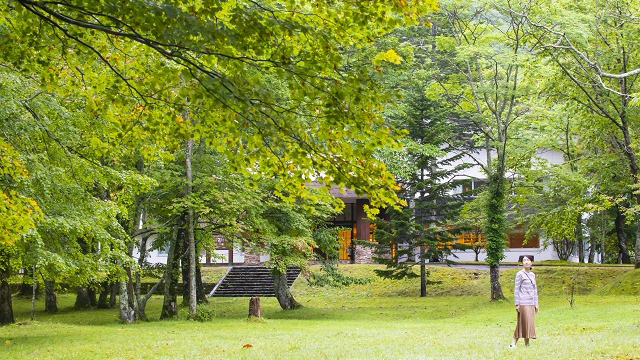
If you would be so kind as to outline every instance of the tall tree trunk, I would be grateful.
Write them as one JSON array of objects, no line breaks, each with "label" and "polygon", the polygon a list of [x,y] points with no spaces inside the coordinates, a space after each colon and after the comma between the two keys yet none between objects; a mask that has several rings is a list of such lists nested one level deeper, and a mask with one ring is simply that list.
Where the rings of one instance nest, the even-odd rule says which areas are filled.
[{"label": "tall tree trunk", "polygon": [[97,307],[101,309],[105,309],[109,308],[108,297],[110,290],[110,286],[108,281],[103,281],[101,284],[101,288],[100,295],[99,295]]},{"label": "tall tree trunk", "polygon": [[[124,267],[126,274],[126,279],[127,297],[129,302],[129,306],[131,309],[135,309],[135,305],[134,288],[132,271],[130,266],[126,266]],[[129,241],[127,253],[130,258],[134,257],[133,256],[134,245],[133,241]]]},{"label": "tall tree trunk", "polygon": [[[623,138],[623,145],[622,149],[625,155],[628,159],[633,181],[635,185],[640,185],[640,168],[637,162],[635,150],[631,140],[632,136],[629,130],[629,122],[627,116],[627,110],[629,103],[630,97],[626,96],[622,96],[620,97],[622,105],[619,112],[620,122]],[[634,264],[636,269],[640,269],[640,221],[638,221],[636,230],[635,255]],[[619,79],[620,93],[625,95],[629,93],[628,83],[626,78]],[[627,52],[623,46],[622,51],[622,68],[623,72],[627,72],[628,62],[629,60]],[[635,197],[636,205],[640,205],[640,194],[636,194]],[[626,241],[624,245],[627,255],[629,258]],[[631,263],[631,258],[628,262],[624,262],[624,254],[621,259],[623,263]]]},{"label": "tall tree trunk", "polygon": [[93,286],[89,286],[87,289],[87,293],[90,305],[91,306],[96,307],[98,304],[97,298],[97,294],[96,290]]},{"label": "tall tree trunk", "polygon": [[486,252],[487,256],[486,261],[490,266],[490,274],[491,300],[499,300],[504,299],[500,281],[499,263],[504,257],[503,251],[505,246],[506,236],[506,218],[505,214],[506,200],[506,188],[504,176],[504,169],[498,156],[498,165],[495,170],[489,174],[488,197],[486,207],[486,215],[487,217],[485,226],[486,242]]},{"label": "tall tree trunk", "polygon": [[[32,297],[33,288],[31,283],[30,283],[29,279],[33,279],[33,271],[30,267],[29,269],[26,269],[24,274],[22,278],[22,282],[17,296],[21,297],[30,298]],[[36,292],[38,292],[39,288],[36,284]]]},{"label": "tall tree trunk", "polygon": [[202,266],[198,263],[196,267],[196,286],[197,300],[198,304],[207,304],[208,302],[206,295],[207,295],[204,288],[204,284],[202,280],[201,268]]},{"label": "tall tree trunk", "polygon": [[48,313],[54,313],[58,311],[57,304],[57,296],[55,292],[55,280],[45,280],[45,311]]},{"label": "tall tree trunk", "polygon": [[[124,268],[126,276],[124,280],[120,281],[119,290],[119,298],[120,320],[125,323],[132,323],[135,319],[135,302],[133,298],[133,292],[132,275],[130,266],[127,265],[122,268]],[[129,240],[127,252],[128,256],[132,256],[133,248],[133,242]]]},{"label": "tall tree trunk", "polygon": [[601,253],[600,257],[601,259],[600,261],[603,265],[605,262],[606,257],[605,248],[605,237],[603,236],[601,240]]},{"label": "tall tree trunk", "polygon": [[495,265],[490,265],[490,276],[491,296],[491,300],[499,300],[504,299],[504,297],[501,286],[500,279],[500,268],[499,264]]},{"label": "tall tree trunk", "polygon": [[117,297],[119,290],[119,282],[110,283],[110,285],[109,308],[114,308],[116,305]]},{"label": "tall tree trunk", "polygon": [[130,303],[129,295],[128,282],[120,282],[119,291],[119,302],[120,316],[120,320],[125,323],[131,323],[135,321],[135,312]]},{"label": "tall tree trunk", "polygon": [[9,255],[4,253],[0,248],[0,325],[7,325],[15,322],[12,307],[12,302],[10,289],[8,281],[10,274]]},{"label": "tall tree trunk", "polygon": [[276,297],[280,305],[283,310],[288,310],[295,309],[301,307],[301,306],[293,297],[288,286],[286,272],[282,273],[274,270],[273,274],[274,276],[274,289]]},{"label": "tall tree trunk", "polygon": [[601,244],[600,253],[600,263],[604,265],[606,256],[605,250],[606,230],[606,223],[604,219],[606,215],[607,214],[603,211],[601,214],[603,218],[603,223],[601,226],[601,233],[600,246]]},{"label": "tall tree trunk", "polygon": [[[420,262],[420,297],[426,297],[426,283],[427,285],[426,277],[425,254],[425,244],[420,244],[419,252]],[[420,235],[423,240],[424,239],[425,219],[425,214],[419,213]],[[424,204],[425,202],[426,191],[423,188],[419,193],[420,204]],[[420,166],[420,180],[422,184],[425,180],[425,166]],[[414,210],[414,215],[417,215],[417,210]]]},{"label": "tall tree trunk", "polygon": [[617,205],[616,210],[615,226],[617,238],[618,250],[619,253],[618,258],[618,263],[625,264],[630,264],[631,262],[630,256],[628,250],[627,243],[627,239],[624,227],[625,227],[626,217],[619,207]]},{"label": "tall tree trunk", "polygon": [[[640,221],[637,222],[636,235],[636,241],[634,250],[635,252],[635,263],[634,268],[636,269],[640,269]],[[639,205],[640,204],[640,200],[638,200]]]},{"label": "tall tree trunk", "polygon": [[589,246],[588,263],[592,263],[592,265],[595,261],[595,259],[596,247],[597,239],[594,234],[590,234],[589,237]]},{"label": "tall tree trunk", "polygon": [[584,239],[583,234],[582,217],[582,213],[581,213],[577,216],[576,220],[576,224],[575,231],[578,254],[578,262],[583,264],[584,260]]},{"label": "tall tree trunk", "polygon": [[[148,320],[145,312],[146,304],[141,295],[141,276],[140,271],[136,271],[135,278],[135,285],[136,315],[136,319],[144,321]],[[142,236],[138,245],[139,249],[138,265],[141,270],[146,259],[147,253],[147,243],[150,235]]]},{"label": "tall tree trunk", "polygon": [[[195,220],[193,207],[189,205],[188,212],[188,220],[187,218],[188,226],[188,247],[189,269],[188,280],[189,278],[189,312],[195,315],[197,303],[196,282],[196,262],[195,239],[194,226]],[[186,166],[187,188],[186,196],[190,196],[192,192],[192,174],[191,159],[193,148],[194,139],[189,139],[187,143],[186,156]],[[185,120],[188,120],[188,113],[185,109]]]},{"label": "tall tree trunk", "polygon": [[188,224],[184,223],[185,228],[179,233],[183,236],[178,240],[181,242],[181,257],[180,262],[181,270],[182,292],[182,306],[189,306],[190,298],[189,271],[190,271],[189,266],[190,264],[188,251],[189,243],[186,227]]},{"label": "tall tree trunk", "polygon": [[31,314],[30,319],[31,321],[35,320],[35,307],[37,291],[38,284],[35,280],[35,265],[34,267],[33,275],[32,295]]},{"label": "tall tree trunk", "polygon": [[76,290],[76,300],[74,306],[75,309],[87,309],[91,306],[89,297],[88,292],[86,287],[77,287]]},{"label": "tall tree trunk", "polygon": [[180,234],[181,230],[178,227],[182,225],[182,221],[178,221],[173,230],[170,241],[167,259],[167,264],[165,269],[164,294],[163,304],[160,318],[162,319],[171,318],[177,315],[178,311],[177,306],[177,291],[176,287],[180,276],[180,249],[179,245],[180,241]]},{"label": "tall tree trunk", "polygon": [[425,256],[425,252],[424,245],[421,245],[420,248],[420,297],[427,297],[426,288],[427,283],[426,278],[426,271]]},{"label": "tall tree trunk", "polygon": [[[187,229],[188,247],[187,247],[189,266],[188,278],[189,302],[189,310],[190,314],[195,314],[197,305],[196,276],[196,260],[195,233],[194,225],[196,221],[193,206],[188,206]],[[193,138],[189,138],[186,145],[185,159],[186,181],[186,197],[189,197],[192,193],[193,189],[192,168],[192,157],[194,142]],[[189,99],[185,97],[185,104],[186,106],[182,116],[185,122],[190,122],[193,126],[194,122],[190,120],[189,107]],[[184,85],[186,85],[185,79],[181,75],[181,79]]]}]

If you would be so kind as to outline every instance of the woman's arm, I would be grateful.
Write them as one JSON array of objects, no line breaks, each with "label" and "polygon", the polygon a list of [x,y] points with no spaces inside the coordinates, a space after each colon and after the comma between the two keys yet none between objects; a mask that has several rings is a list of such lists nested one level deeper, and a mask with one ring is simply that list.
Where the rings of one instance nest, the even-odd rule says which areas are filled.
[{"label": "woman's arm", "polygon": [[522,277],[520,272],[518,272],[515,279],[514,294],[514,302],[517,307],[520,304],[519,291],[522,281]]},{"label": "woman's arm", "polygon": [[533,280],[534,278],[534,300],[536,311],[536,313],[538,308],[539,308],[538,304],[538,300],[537,283],[537,275],[536,277],[534,273],[533,276],[534,274]]}]

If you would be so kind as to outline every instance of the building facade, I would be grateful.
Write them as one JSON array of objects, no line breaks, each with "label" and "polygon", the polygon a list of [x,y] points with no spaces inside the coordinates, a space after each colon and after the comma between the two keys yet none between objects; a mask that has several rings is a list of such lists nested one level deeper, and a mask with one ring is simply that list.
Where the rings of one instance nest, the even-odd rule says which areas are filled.
[{"label": "building facade", "polygon": [[[370,203],[366,195],[360,195],[351,190],[332,186],[329,192],[333,196],[342,200],[345,205],[343,212],[330,221],[332,226],[344,228],[340,233],[340,241],[339,262],[358,264],[373,263],[371,248],[360,244],[375,241],[373,234],[374,227],[367,218],[364,207]],[[551,246],[546,247],[538,235],[529,239],[525,238],[526,229],[519,226],[509,232],[504,262],[517,262],[522,255],[534,255],[536,261],[547,260],[558,260],[559,258]],[[265,254],[257,254],[246,251],[239,246],[235,248],[228,248],[224,240],[220,238],[214,252],[203,251],[200,255],[200,262],[205,266],[224,265],[256,265],[265,263],[269,260],[269,256]],[[464,184],[459,186],[455,191],[461,193],[472,191],[487,184],[486,177],[482,170],[482,159],[486,159],[486,153],[481,151],[471,156],[461,157],[460,163],[480,163],[469,168],[455,177],[459,179],[469,179]],[[532,161],[542,161],[552,164],[562,164],[564,160],[561,153],[554,151],[544,151],[540,150]],[[475,251],[469,250],[454,250],[447,260],[458,261],[475,261]],[[148,260],[152,263],[167,263],[167,249],[148,251]],[[456,243],[473,246],[475,239],[473,234],[462,234],[457,237]],[[482,249],[478,256],[478,261],[483,261],[487,255]],[[319,187],[325,185],[312,183],[310,187]],[[569,261],[577,261],[577,257],[570,257]],[[152,243],[154,236],[149,239],[148,245]]]}]

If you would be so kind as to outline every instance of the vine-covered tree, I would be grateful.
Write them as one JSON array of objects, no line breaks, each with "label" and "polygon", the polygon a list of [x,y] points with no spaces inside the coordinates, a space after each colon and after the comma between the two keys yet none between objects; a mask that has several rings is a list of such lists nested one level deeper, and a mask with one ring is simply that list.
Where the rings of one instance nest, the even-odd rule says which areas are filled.
[{"label": "vine-covered tree", "polygon": [[525,81],[527,70],[535,45],[529,43],[530,33],[523,21],[512,12],[505,10],[507,4],[526,12],[529,3],[521,3],[486,1],[473,2],[443,1],[441,15],[433,22],[443,25],[441,35],[436,35],[436,45],[438,52],[434,62],[433,80],[428,92],[431,98],[442,100],[454,108],[461,116],[470,120],[479,135],[475,137],[476,145],[484,148],[485,159],[478,159],[479,153],[469,152],[487,176],[486,220],[483,232],[486,243],[486,261],[490,267],[491,300],[504,299],[500,280],[499,264],[502,259],[507,237],[507,218],[506,214],[508,159],[514,136],[512,129],[515,123],[527,116],[529,110],[522,102],[530,92],[533,84]]}]

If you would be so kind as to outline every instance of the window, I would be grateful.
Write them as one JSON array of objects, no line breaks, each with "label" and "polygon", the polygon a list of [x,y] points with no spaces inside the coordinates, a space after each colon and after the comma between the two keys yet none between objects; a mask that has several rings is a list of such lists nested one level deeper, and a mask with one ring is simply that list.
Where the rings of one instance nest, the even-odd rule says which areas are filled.
[{"label": "window", "polygon": [[345,204],[345,206],[342,213],[336,216],[333,221],[336,222],[348,222],[353,221],[353,208],[354,204]]},{"label": "window", "polygon": [[525,236],[527,234],[523,231],[514,231],[509,234],[509,239],[508,248],[538,248],[540,245],[539,237],[537,234],[533,236],[527,240]]},{"label": "window", "polygon": [[476,190],[480,189],[483,187],[487,186],[487,184],[488,184],[486,180],[474,180],[473,185],[473,189]]},{"label": "window", "polygon": [[158,249],[158,256],[168,256],[169,244],[165,244],[165,245]]},{"label": "window", "polygon": [[484,240],[483,238],[483,234],[478,234],[478,237],[476,238],[475,234],[471,233],[466,233],[458,235],[458,243],[461,244],[474,246],[480,243]]},{"label": "window", "polygon": [[369,228],[370,226],[370,230],[369,241],[371,242],[375,242],[374,233],[374,232],[376,229],[376,225],[372,223],[370,223]]}]

